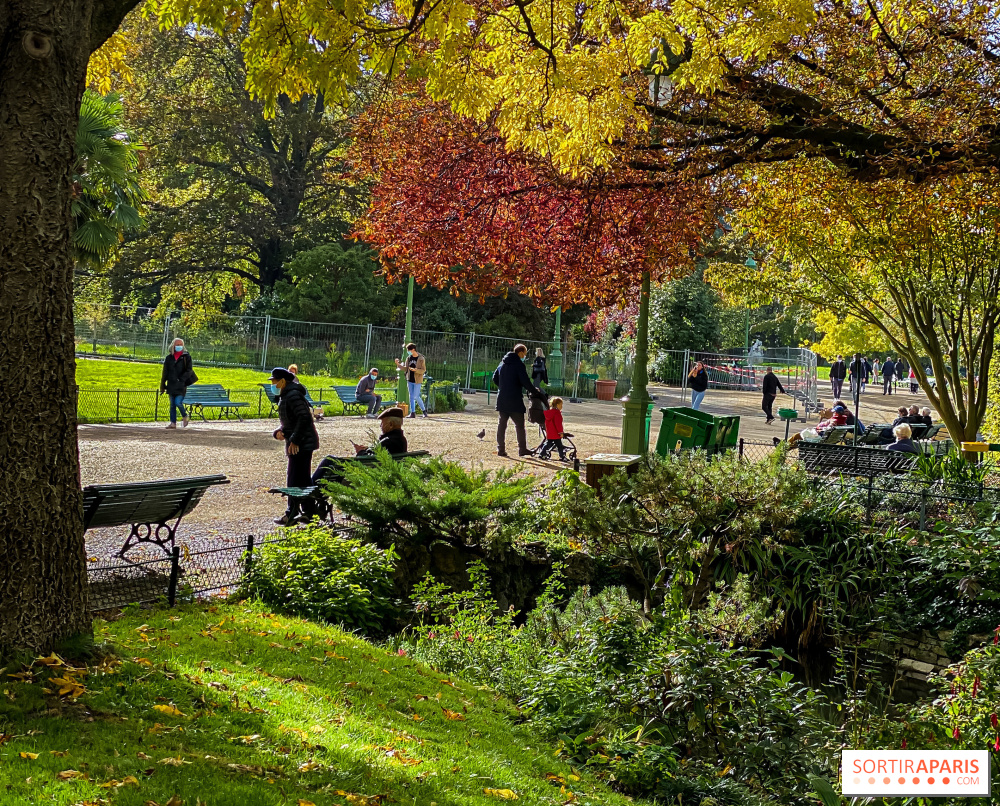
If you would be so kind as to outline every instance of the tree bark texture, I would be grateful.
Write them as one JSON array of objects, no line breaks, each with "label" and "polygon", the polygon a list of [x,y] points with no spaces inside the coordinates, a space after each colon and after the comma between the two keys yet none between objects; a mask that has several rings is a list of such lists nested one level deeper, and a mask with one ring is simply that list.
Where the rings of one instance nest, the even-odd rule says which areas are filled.
[{"label": "tree bark texture", "polygon": [[76,126],[90,53],[114,31],[124,13],[136,3],[86,0],[4,0],[0,5],[0,377],[0,641],[0,655],[15,649],[48,650],[66,638],[90,631],[76,424],[76,393],[72,296],[71,182]]}]

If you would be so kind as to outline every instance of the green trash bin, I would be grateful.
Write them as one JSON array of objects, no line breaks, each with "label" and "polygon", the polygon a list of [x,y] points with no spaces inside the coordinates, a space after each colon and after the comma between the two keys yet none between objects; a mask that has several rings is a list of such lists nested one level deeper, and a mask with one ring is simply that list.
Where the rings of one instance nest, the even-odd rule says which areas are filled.
[{"label": "green trash bin", "polygon": [[716,442],[716,448],[720,451],[738,446],[740,420],[740,416],[716,416],[718,436]]},{"label": "green trash bin", "polygon": [[656,445],[656,453],[664,457],[673,452],[679,443],[681,449],[706,448],[714,444],[716,425],[716,418],[709,414],[686,407],[661,408],[663,417]]}]

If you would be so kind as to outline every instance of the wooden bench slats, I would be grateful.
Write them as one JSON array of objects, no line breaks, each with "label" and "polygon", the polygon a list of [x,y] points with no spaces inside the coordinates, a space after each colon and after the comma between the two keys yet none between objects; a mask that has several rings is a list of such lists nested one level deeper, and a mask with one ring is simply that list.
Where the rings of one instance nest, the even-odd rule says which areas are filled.
[{"label": "wooden bench slats", "polygon": [[[356,387],[348,386],[334,386],[333,388],[344,407],[346,413],[353,409],[367,410],[367,404],[358,402],[356,395]],[[380,408],[385,408],[396,405],[397,401],[393,399],[383,399],[380,403]]]},{"label": "wooden bench slats", "polygon": [[219,419],[225,414],[228,418],[233,412],[241,422],[242,420],[239,409],[249,407],[248,403],[244,401],[234,401],[230,399],[229,392],[220,384],[198,384],[187,387],[183,404],[195,408],[204,421],[206,420],[204,412],[204,408],[219,408]]},{"label": "wooden bench slats", "polygon": [[209,487],[229,483],[228,477],[216,475],[142,482],[93,485],[83,488],[84,529],[131,525],[131,531],[118,555],[123,557],[130,548],[140,542],[154,543],[168,553],[173,546],[175,533],[181,519],[196,507]]}]

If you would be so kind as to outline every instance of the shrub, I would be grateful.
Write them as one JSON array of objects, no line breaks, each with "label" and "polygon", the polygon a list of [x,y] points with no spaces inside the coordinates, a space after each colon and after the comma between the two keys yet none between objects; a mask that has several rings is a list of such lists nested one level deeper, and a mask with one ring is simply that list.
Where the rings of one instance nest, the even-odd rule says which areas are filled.
[{"label": "shrub", "polygon": [[460,391],[456,389],[456,383],[449,381],[440,381],[431,384],[431,393],[434,397],[434,405],[433,407],[435,412],[447,412],[449,411],[460,412],[465,410],[467,403]]},{"label": "shrub", "polygon": [[478,546],[484,549],[498,547],[507,540],[503,527],[505,519],[516,516],[519,502],[533,489],[534,481],[531,477],[518,478],[513,470],[489,471],[467,470],[457,463],[435,457],[422,461],[394,461],[385,451],[379,451],[378,461],[370,464],[344,463],[343,482],[326,484],[332,503],[361,526],[367,539],[384,546],[394,543],[427,545],[436,540],[444,540],[454,545]]},{"label": "shrub", "polygon": [[312,525],[303,529],[285,530],[283,541],[263,544],[255,554],[247,590],[271,606],[293,614],[361,630],[366,634],[381,633],[397,613],[392,595],[393,587],[392,577],[397,556],[393,548],[383,549],[345,537],[324,526]]}]

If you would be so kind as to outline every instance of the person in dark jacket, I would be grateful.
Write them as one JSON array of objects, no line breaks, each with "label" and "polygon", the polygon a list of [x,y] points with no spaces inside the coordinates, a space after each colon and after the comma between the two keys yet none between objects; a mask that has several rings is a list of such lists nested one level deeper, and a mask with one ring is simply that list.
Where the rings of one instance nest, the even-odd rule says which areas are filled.
[{"label": "person in dark jacket", "polygon": [[862,393],[866,391],[866,385],[870,382],[873,372],[873,368],[871,363],[866,356],[862,356],[862,363],[861,388]]},{"label": "person in dark jacket", "polygon": [[[378,418],[381,422],[381,434],[375,447],[367,447],[351,441],[357,456],[374,456],[376,448],[383,448],[392,455],[408,453],[408,442],[402,429],[404,416],[403,410],[398,407],[392,407],[379,414]],[[323,481],[341,481],[340,466],[346,461],[343,457],[327,456],[320,462],[312,476],[312,484],[316,485]]]},{"label": "person in dark jacket", "polygon": [[852,398],[856,400],[859,396],[861,392],[861,385],[864,372],[864,365],[861,356],[856,353],[853,354],[851,363],[849,367],[850,389],[852,394]]},{"label": "person in dark jacket", "polygon": [[912,432],[910,425],[906,423],[901,423],[893,428],[893,434],[897,440],[891,444],[886,446],[885,450],[902,452],[915,454],[919,453],[911,438]]},{"label": "person in dark jacket", "polygon": [[[310,407],[305,397],[304,388],[295,380],[295,376],[285,368],[274,368],[269,379],[272,385],[272,390],[278,397],[278,414],[281,426],[272,433],[275,439],[284,441],[287,460],[286,487],[311,487],[311,461],[313,452],[319,448],[318,436]],[[274,522],[280,525],[308,521],[313,512],[301,513],[299,499],[289,498],[287,512]]]},{"label": "person in dark jacket", "polygon": [[160,394],[167,393],[170,401],[170,421],[166,428],[175,430],[177,426],[177,416],[178,410],[182,417],[183,428],[189,424],[189,415],[183,403],[187,387],[197,382],[197,377],[193,370],[191,355],[184,348],[184,343],[182,339],[176,337],[171,344],[170,353],[164,358],[160,387]]},{"label": "person in dark jacket", "polygon": [[898,358],[894,366],[894,376],[896,380],[902,380],[906,377],[907,371],[901,358]]},{"label": "person in dark jacket", "polygon": [[842,355],[837,355],[836,360],[831,366],[830,371],[830,379],[833,398],[836,400],[840,398],[842,394],[842,387],[847,371],[845,362]]},{"label": "person in dark jacket", "polygon": [[922,423],[929,427],[933,426],[932,410],[928,407],[923,407],[920,411],[920,415],[922,419]]},{"label": "person in dark jacket", "polygon": [[778,377],[774,375],[772,367],[768,366],[762,381],[762,409],[766,416],[766,424],[771,424],[775,419],[772,408],[775,399],[779,390],[783,394],[787,394],[782,386]]},{"label": "person in dark jacket", "polygon": [[376,385],[379,375],[379,370],[373,366],[368,373],[360,379],[356,387],[356,400],[360,403],[368,406],[368,410],[366,416],[369,418],[375,418],[381,403],[382,397],[375,393]]},{"label": "person in dark jacket", "polygon": [[691,409],[700,410],[700,406],[708,389],[709,378],[703,362],[697,361],[689,374],[688,383],[692,393]]},{"label": "person in dark jacket", "polygon": [[540,347],[536,349],[536,355],[533,362],[531,373],[531,378],[532,382],[536,387],[540,388],[543,383],[549,385],[549,379],[547,373],[547,365],[543,350]]},{"label": "person in dark jacket", "polygon": [[526,410],[523,398],[523,390],[534,390],[540,392],[531,382],[523,362],[527,354],[527,347],[523,344],[517,344],[512,351],[506,354],[493,374],[493,382],[498,388],[496,408],[499,414],[499,420],[497,432],[497,456],[507,457],[505,440],[508,421],[514,421],[519,456],[529,456],[533,453],[528,449],[524,422]]},{"label": "person in dark jacket", "polygon": [[883,380],[883,395],[889,394],[890,396],[893,392],[893,381],[895,374],[895,364],[890,357],[887,356],[881,368]]}]

